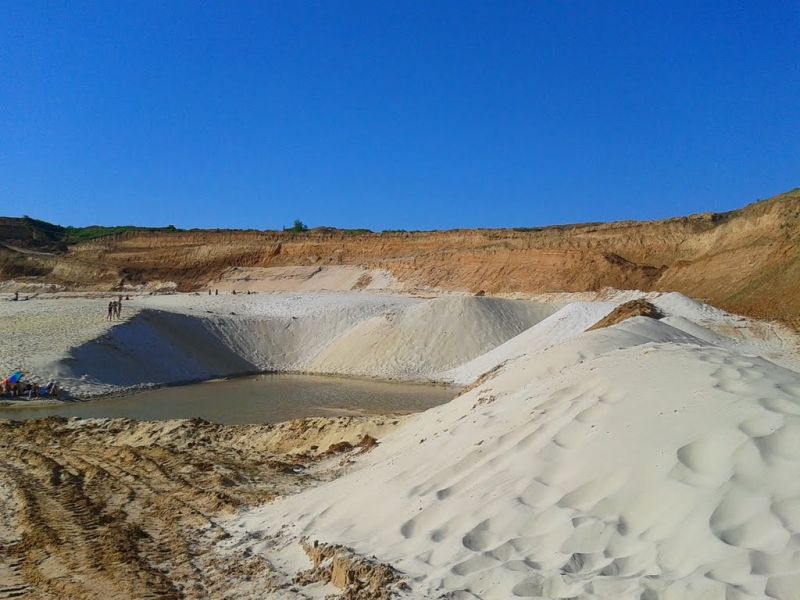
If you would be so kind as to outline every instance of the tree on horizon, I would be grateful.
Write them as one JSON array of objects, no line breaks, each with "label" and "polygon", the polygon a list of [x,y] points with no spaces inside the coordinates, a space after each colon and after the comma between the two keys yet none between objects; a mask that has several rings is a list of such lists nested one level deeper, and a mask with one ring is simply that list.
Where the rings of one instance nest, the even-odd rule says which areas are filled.
[{"label": "tree on horizon", "polygon": [[295,219],[291,228],[290,231],[297,233],[303,232],[308,230],[308,227],[299,219]]}]

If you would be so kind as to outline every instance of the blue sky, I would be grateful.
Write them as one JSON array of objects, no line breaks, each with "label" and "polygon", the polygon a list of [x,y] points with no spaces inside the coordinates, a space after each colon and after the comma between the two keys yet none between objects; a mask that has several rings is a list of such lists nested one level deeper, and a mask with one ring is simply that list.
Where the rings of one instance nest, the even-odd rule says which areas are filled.
[{"label": "blue sky", "polygon": [[428,229],[517,226],[623,219],[652,219],[698,212],[726,210],[800,186],[800,5],[796,2],[601,2],[340,1],[182,2],[42,2],[9,0],[0,4],[0,214],[25,214],[64,224],[126,224],[213,227],[281,228],[299,217],[311,226]]}]

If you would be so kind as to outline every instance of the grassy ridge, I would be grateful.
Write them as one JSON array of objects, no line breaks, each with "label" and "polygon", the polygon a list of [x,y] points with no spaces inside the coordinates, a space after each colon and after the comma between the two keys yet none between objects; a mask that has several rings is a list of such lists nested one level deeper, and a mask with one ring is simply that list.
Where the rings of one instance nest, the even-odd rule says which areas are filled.
[{"label": "grassy ridge", "polygon": [[100,238],[112,236],[131,231],[152,231],[159,232],[178,231],[174,226],[155,228],[131,226],[99,226],[94,225],[83,227],[75,227],[69,226],[64,229],[64,234],[63,241],[68,244],[75,244]]},{"label": "grassy ridge", "polygon": [[69,226],[65,227],[25,216],[20,219],[26,227],[33,231],[35,239],[44,239],[54,242],[59,242],[69,244],[75,244],[105,237],[112,236],[131,231],[148,231],[159,232],[178,231],[173,225],[165,227],[141,227],[129,225],[125,226],[104,226],[94,225],[82,227]]},{"label": "grassy ridge", "polygon": [[[61,226],[27,216],[18,219],[14,218],[5,218],[8,220],[20,222],[25,229],[32,233],[32,237],[37,240],[71,245],[130,232],[159,232],[196,231],[203,232],[220,230],[208,229],[193,229],[187,230],[179,229],[172,225],[164,227],[146,227],[129,225],[109,226],[92,225],[83,227]],[[351,236],[367,235],[373,233],[371,230],[362,228],[346,229],[322,226],[304,230],[313,233],[339,233]],[[292,230],[284,229],[287,233]]]}]

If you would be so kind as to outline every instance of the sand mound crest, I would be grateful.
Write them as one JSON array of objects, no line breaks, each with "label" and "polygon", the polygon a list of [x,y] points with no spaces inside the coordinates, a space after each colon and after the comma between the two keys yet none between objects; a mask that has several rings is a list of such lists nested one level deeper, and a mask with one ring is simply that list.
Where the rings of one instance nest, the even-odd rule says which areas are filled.
[{"label": "sand mound crest", "polygon": [[441,379],[464,385],[471,384],[481,377],[496,370],[498,366],[523,355],[540,352],[583,333],[588,325],[596,321],[613,309],[614,304],[610,302],[574,302],[562,308],[533,326],[502,344],[470,361],[440,375]]},{"label": "sand mound crest", "polygon": [[[800,467],[800,375],[762,359],[719,347],[661,321],[639,316],[586,335],[579,335],[545,351],[516,358],[485,383],[449,403],[413,418],[362,460],[362,468],[320,488],[254,511],[235,523],[250,534],[263,529],[275,533],[275,524],[292,523],[295,534],[348,546],[361,555],[372,555],[406,573],[415,598],[439,598],[449,593],[488,600],[521,597],[623,600],[795,598],[800,582],[794,541],[800,534],[800,490],[793,475]],[[497,397],[494,403],[477,402],[487,392]]]},{"label": "sand mound crest", "polygon": [[345,334],[324,350],[311,364],[312,371],[326,373],[340,373],[380,377],[422,379],[436,377],[437,373],[450,369],[474,358],[499,345],[552,314],[556,308],[547,304],[470,296],[441,297],[364,321]]}]

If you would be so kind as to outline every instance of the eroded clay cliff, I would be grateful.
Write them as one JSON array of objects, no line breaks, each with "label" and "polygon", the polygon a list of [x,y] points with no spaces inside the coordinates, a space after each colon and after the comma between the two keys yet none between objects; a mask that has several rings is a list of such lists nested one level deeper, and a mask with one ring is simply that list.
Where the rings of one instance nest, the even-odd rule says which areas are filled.
[{"label": "eroded clay cliff", "polygon": [[349,234],[341,231],[313,231],[304,233],[239,231],[137,232],[70,246],[66,252],[35,253],[29,250],[0,247],[0,279],[55,283],[76,289],[109,288],[155,281],[175,281],[182,290],[198,289],[230,267],[261,267],[299,265],[356,265],[387,270],[410,289],[458,290],[491,294],[597,290],[604,287],[678,291],[730,310],[760,317],[794,319],[800,309],[800,190],[796,190],[725,214],[705,214],[662,221],[575,225],[521,230],[461,230],[434,232]]}]

